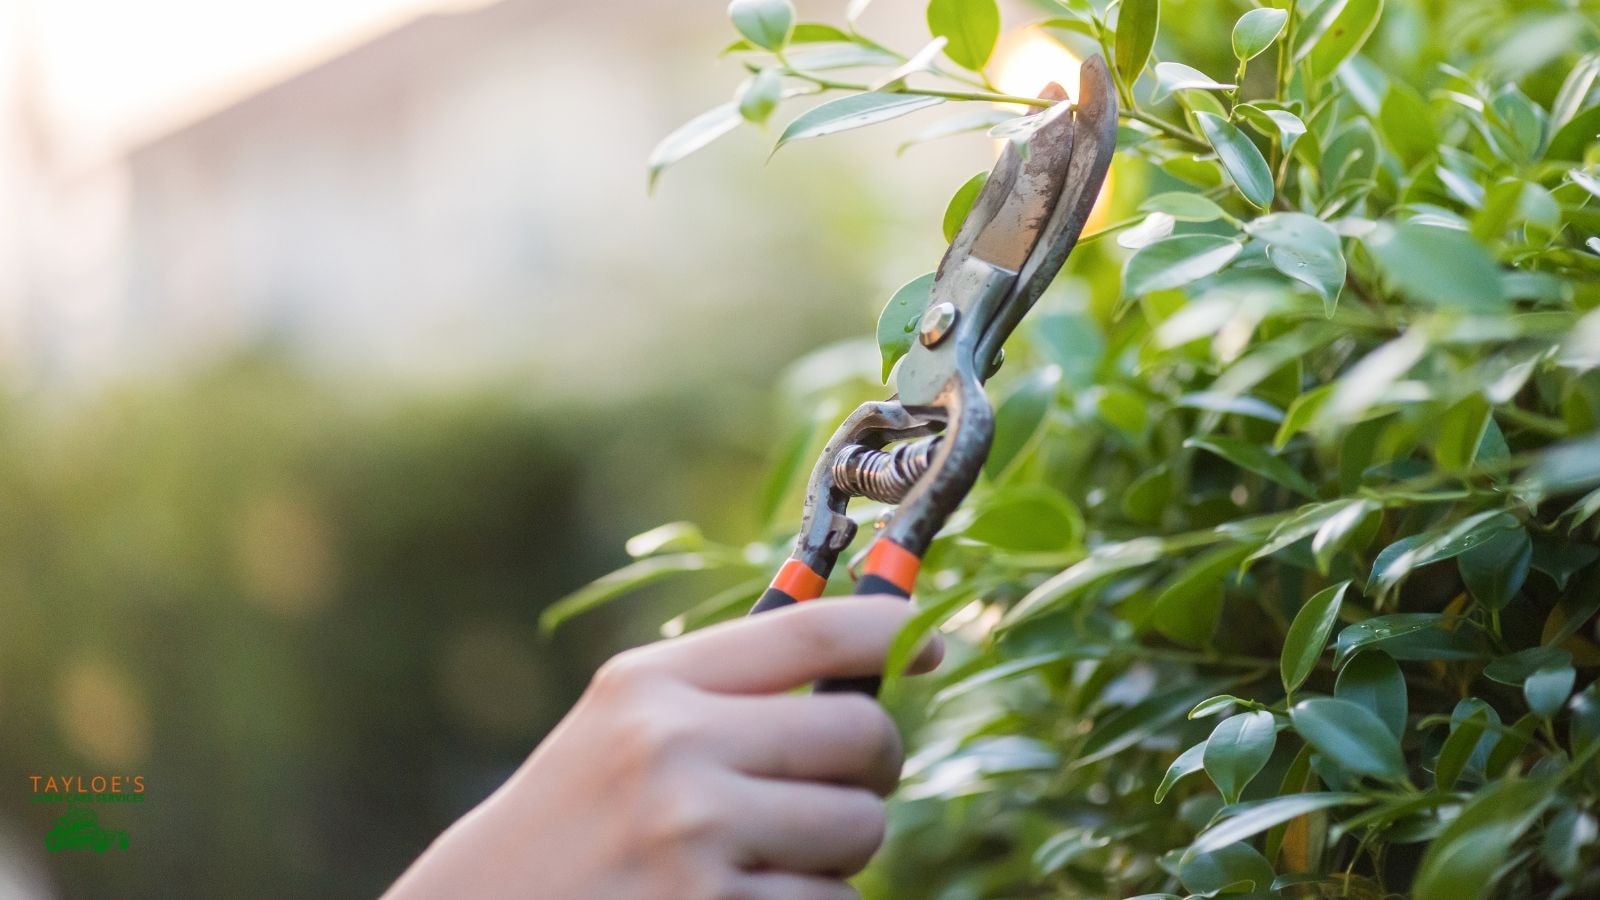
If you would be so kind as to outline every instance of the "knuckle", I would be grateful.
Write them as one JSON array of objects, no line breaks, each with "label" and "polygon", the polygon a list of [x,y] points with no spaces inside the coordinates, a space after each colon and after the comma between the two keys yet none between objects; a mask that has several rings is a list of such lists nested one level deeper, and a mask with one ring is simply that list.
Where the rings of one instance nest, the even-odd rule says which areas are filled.
[{"label": "knuckle", "polygon": [[694,732],[686,718],[679,712],[667,707],[641,704],[634,704],[615,713],[611,724],[612,742],[611,755],[635,772],[650,772],[667,767],[675,758],[685,755],[694,739]]},{"label": "knuckle", "polygon": [[648,812],[645,839],[648,845],[659,848],[680,848],[703,843],[721,833],[722,819],[719,805],[704,792],[690,788],[677,787],[665,791],[656,801]]},{"label": "knuckle", "polygon": [[645,654],[638,650],[629,650],[612,657],[599,668],[591,682],[591,692],[599,698],[613,699],[631,696],[652,682],[651,666]]},{"label": "knuckle", "polygon": [[822,603],[803,604],[793,612],[792,638],[801,644],[806,654],[825,659],[837,656],[841,643],[841,638],[832,624],[834,618],[830,610]]}]

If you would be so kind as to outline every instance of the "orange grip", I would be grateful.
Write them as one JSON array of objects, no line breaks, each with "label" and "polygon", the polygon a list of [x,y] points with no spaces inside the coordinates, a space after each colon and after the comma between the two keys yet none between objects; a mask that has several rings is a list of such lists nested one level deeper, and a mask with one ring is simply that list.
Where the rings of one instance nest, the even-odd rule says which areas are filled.
[{"label": "orange grip", "polygon": [[875,575],[900,588],[909,596],[912,592],[921,564],[921,558],[890,540],[881,539],[874,542],[868,551],[862,571],[863,575]]},{"label": "orange grip", "polygon": [[827,584],[827,579],[817,573],[800,560],[791,558],[784,563],[771,585],[797,601],[802,602],[815,599],[821,596]]}]

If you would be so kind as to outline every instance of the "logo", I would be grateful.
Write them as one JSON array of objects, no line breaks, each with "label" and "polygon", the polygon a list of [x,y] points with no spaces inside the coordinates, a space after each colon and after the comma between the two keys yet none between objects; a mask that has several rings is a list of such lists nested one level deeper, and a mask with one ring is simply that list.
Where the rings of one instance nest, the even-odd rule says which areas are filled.
[{"label": "logo", "polygon": [[110,848],[126,850],[128,845],[126,831],[105,829],[99,825],[97,813],[92,807],[68,808],[65,815],[57,819],[55,824],[46,836],[45,843],[49,852],[58,852],[66,850],[91,850],[99,854]]},{"label": "logo", "polygon": [[64,851],[92,851],[98,854],[110,849],[127,850],[129,841],[125,830],[102,827],[97,809],[91,804],[115,804],[142,803],[145,799],[145,780],[143,775],[68,775],[30,775],[34,802],[64,804],[66,808],[45,836],[45,847],[52,853]]}]

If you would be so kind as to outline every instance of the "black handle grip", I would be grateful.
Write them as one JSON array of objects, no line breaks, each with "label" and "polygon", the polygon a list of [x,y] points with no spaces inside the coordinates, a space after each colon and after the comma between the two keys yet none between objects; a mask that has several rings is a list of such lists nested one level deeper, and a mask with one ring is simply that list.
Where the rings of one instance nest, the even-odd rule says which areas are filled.
[{"label": "black handle grip", "polygon": [[[848,678],[833,678],[820,680],[815,684],[814,693],[860,693],[875,697],[879,692],[882,680],[880,675]],[[880,576],[873,574],[866,574],[857,582],[854,593],[858,595],[890,595],[906,599],[910,594],[899,586]]]},{"label": "black handle grip", "polygon": [[778,609],[793,605],[798,602],[794,597],[775,587],[768,587],[747,615],[753,615]]}]

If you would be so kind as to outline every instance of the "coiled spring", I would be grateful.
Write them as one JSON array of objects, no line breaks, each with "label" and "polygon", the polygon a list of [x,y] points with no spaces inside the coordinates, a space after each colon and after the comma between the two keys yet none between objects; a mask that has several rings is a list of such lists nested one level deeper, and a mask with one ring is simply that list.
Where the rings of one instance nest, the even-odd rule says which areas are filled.
[{"label": "coiled spring", "polygon": [[832,475],[836,488],[852,496],[862,496],[885,503],[899,503],[928,469],[939,441],[938,435],[898,444],[887,450],[876,450],[860,445],[847,446],[836,457],[832,466]]}]

